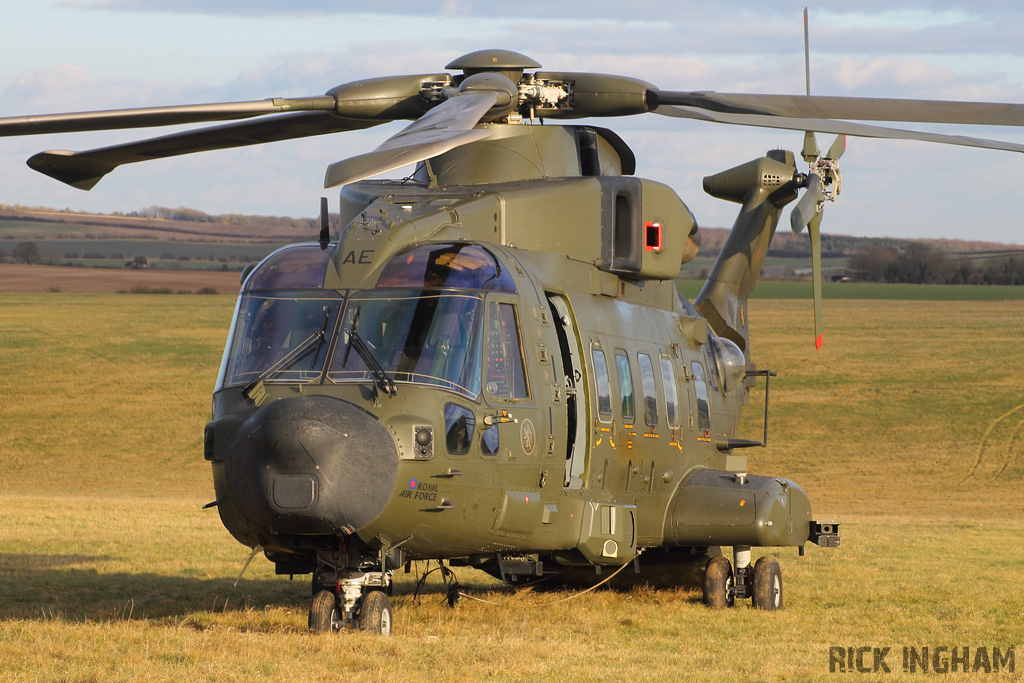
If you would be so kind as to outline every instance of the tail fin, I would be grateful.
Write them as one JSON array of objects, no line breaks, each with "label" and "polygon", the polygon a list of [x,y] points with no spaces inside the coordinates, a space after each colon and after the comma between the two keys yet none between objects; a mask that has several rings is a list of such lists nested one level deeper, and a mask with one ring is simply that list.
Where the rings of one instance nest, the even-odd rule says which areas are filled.
[{"label": "tail fin", "polygon": [[694,303],[697,309],[709,323],[716,334],[729,339],[738,345],[749,358],[748,343],[747,298],[757,282],[768,249],[777,227],[783,207],[797,197],[798,177],[793,152],[773,149],[764,157],[704,179],[704,190],[714,197],[742,204],[739,214],[703,288]]}]

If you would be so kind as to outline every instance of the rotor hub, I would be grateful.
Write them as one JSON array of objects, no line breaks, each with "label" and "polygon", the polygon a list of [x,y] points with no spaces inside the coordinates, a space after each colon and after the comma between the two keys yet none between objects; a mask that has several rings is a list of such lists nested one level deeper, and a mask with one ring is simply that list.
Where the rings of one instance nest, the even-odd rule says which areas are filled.
[{"label": "rotor hub", "polygon": [[482,72],[496,72],[504,75],[514,82],[518,82],[526,68],[540,68],[541,64],[522,54],[514,51],[495,49],[488,49],[465,54],[446,65],[444,69],[460,69],[467,77]]}]

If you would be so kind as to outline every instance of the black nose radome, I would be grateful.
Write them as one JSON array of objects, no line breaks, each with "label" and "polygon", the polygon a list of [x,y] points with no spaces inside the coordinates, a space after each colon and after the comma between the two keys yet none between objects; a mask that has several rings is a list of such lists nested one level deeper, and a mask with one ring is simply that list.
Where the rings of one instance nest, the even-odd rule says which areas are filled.
[{"label": "black nose radome", "polygon": [[225,460],[225,475],[229,492],[238,508],[250,521],[271,533],[312,534],[351,532],[368,524],[384,509],[391,495],[397,476],[398,455],[394,441],[387,429],[373,416],[346,401],[322,396],[307,396],[278,400],[261,407],[243,422],[230,443]]}]

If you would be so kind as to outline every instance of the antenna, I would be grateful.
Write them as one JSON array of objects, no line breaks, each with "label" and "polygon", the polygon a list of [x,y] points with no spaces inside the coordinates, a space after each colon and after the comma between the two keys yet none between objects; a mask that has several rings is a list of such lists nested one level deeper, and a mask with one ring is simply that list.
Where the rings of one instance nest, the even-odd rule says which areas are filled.
[{"label": "antenna", "polygon": [[808,8],[805,7],[803,11],[804,29],[804,38],[805,74],[805,94],[809,96],[811,93],[809,55],[809,31]]},{"label": "antenna", "polygon": [[319,243],[322,250],[326,250],[330,240],[330,227],[328,201],[327,197],[321,197],[320,206],[320,224]]}]

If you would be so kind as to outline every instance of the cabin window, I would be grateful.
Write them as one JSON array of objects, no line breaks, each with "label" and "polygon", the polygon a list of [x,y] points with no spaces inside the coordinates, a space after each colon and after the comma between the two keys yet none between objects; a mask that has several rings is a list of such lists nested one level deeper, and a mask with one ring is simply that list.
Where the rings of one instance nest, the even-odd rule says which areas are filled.
[{"label": "cabin window", "polygon": [[694,361],[691,365],[694,378],[694,383],[697,403],[698,421],[698,430],[706,437],[710,435],[710,420],[709,397],[707,385],[704,369],[701,363]]},{"label": "cabin window", "polygon": [[652,362],[650,356],[643,353],[638,353],[638,362],[640,370],[642,388],[644,397],[645,419],[646,424],[652,428],[657,426],[658,420],[658,409],[655,378]]},{"label": "cabin window", "polygon": [[660,359],[662,375],[663,385],[665,392],[667,421],[670,427],[678,427],[677,396],[673,365],[670,358],[662,356]]},{"label": "cabin window", "polygon": [[377,283],[378,288],[402,287],[409,288],[461,288],[514,293],[516,290],[508,270],[503,268],[491,253],[476,245],[461,243],[424,245],[395,256],[385,268]]},{"label": "cabin window", "polygon": [[467,454],[474,435],[475,427],[475,417],[471,411],[457,404],[449,403],[445,405],[444,413],[446,437],[446,446],[449,453],[453,455],[463,455]]},{"label": "cabin window", "polygon": [[627,355],[622,351],[616,351],[616,360],[621,400],[621,408],[623,420],[628,423],[632,423],[635,415],[634,406],[634,395],[629,362]]},{"label": "cabin window", "polygon": [[610,418],[612,411],[612,407],[610,391],[610,384],[607,363],[605,355],[602,349],[594,347],[592,351],[596,389],[596,393],[598,406],[598,412],[602,417]]},{"label": "cabin window", "polygon": [[485,365],[486,377],[485,384],[488,395],[495,399],[514,400],[529,398],[529,390],[526,377],[523,351],[516,308],[514,304],[491,301],[488,307],[488,317],[485,350],[486,360]]}]

